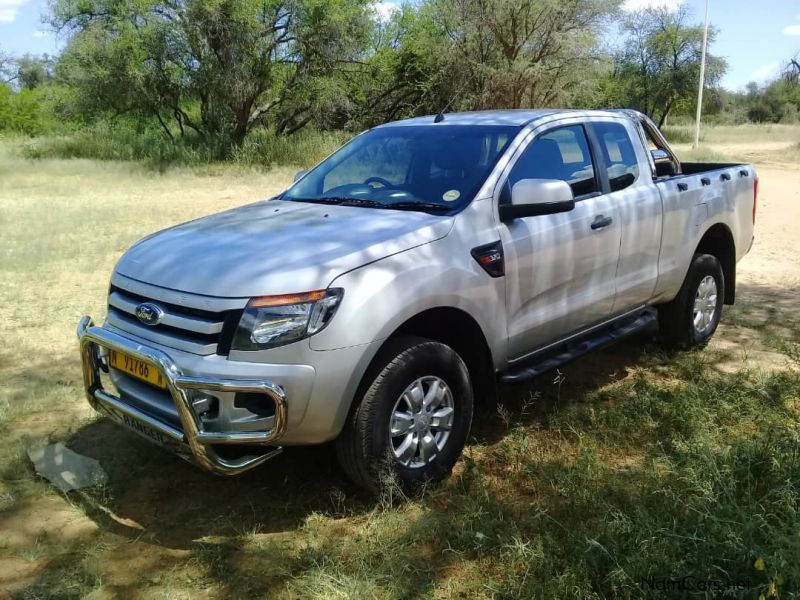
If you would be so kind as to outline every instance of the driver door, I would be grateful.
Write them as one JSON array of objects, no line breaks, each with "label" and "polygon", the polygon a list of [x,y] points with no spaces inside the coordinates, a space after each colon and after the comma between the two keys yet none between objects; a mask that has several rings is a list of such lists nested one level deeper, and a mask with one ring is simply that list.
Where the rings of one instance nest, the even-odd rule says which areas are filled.
[{"label": "driver door", "polygon": [[614,303],[616,270],[620,252],[621,230],[618,212],[607,196],[601,194],[601,184],[585,129],[581,124],[550,127],[539,132],[519,156],[509,172],[500,201],[509,201],[510,188],[521,179],[562,179],[571,185],[576,201],[575,208],[569,212],[515,219],[501,224],[500,231],[506,259],[506,295],[509,347],[509,356],[512,360],[609,317]]}]

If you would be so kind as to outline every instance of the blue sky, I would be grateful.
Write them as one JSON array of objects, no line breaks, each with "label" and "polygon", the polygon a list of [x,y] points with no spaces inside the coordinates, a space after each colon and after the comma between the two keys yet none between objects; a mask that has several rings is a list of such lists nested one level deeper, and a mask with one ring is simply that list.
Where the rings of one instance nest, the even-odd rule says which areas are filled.
[{"label": "blue sky", "polygon": [[[728,89],[740,89],[749,81],[763,82],[775,76],[782,65],[800,51],[800,0],[711,0],[711,23],[720,30],[717,41],[709,50],[728,59],[729,69],[723,83]],[[46,7],[46,0],[0,0],[0,49],[14,54],[31,53],[56,53],[63,42],[41,22],[41,17]],[[680,0],[625,0],[625,7],[630,9],[647,5],[676,6]],[[686,2],[698,22],[704,17],[705,0],[687,0]],[[390,9],[395,3],[385,0],[379,8],[380,13]]]},{"label": "blue sky", "polygon": [[[728,62],[728,71],[723,81],[725,87],[736,90],[743,87],[750,81],[764,82],[775,77],[786,62],[800,52],[800,0],[710,0],[710,23],[719,30],[717,40],[710,50],[713,54],[724,57]],[[687,0],[687,4],[697,22],[702,22],[705,10],[705,0]],[[628,4],[678,4],[668,0],[629,0]]]}]

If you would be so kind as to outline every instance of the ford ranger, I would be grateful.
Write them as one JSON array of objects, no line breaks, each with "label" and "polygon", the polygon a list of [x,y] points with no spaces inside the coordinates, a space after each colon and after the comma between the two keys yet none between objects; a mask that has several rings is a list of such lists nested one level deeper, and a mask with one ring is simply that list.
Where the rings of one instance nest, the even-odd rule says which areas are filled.
[{"label": "ford ranger", "polygon": [[492,400],[499,386],[525,381],[595,348],[657,323],[664,342],[686,347],[704,344],[715,332],[723,305],[734,303],[737,261],[749,251],[753,238],[758,182],[752,165],[681,163],[650,119],[635,111],[515,110],[436,115],[385,124],[358,135],[276,197],[169,228],[139,241],[120,258],[110,280],[107,315],[101,327],[85,316],[77,327],[88,403],[111,419],[216,474],[233,475],[257,466],[289,446],[333,441],[343,470],[359,485],[376,492],[389,474],[407,489],[448,476],[469,435],[474,405]]}]

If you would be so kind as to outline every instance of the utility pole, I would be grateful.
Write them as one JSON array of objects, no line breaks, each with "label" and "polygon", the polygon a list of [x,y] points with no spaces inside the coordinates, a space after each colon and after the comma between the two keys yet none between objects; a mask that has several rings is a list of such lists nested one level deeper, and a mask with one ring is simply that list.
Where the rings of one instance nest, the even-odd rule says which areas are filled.
[{"label": "utility pole", "polygon": [[709,6],[710,0],[706,0],[705,19],[701,57],[701,63],[699,83],[694,140],[693,148],[697,149],[699,145],[700,129],[700,125],[702,110],[706,59],[709,22]]}]

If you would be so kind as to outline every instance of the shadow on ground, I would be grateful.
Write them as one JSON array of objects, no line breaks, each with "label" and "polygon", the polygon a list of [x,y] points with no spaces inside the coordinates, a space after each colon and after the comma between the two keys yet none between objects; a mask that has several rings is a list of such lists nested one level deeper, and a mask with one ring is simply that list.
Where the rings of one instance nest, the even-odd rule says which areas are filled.
[{"label": "shadow on ground", "polygon": [[[234,478],[222,478],[204,472],[105,419],[99,419],[77,430],[66,443],[75,451],[99,460],[110,478],[102,499],[84,495],[79,501],[86,513],[103,529],[134,539],[143,539],[173,549],[191,549],[199,538],[239,535],[243,532],[271,533],[295,530],[311,513],[320,512],[330,516],[359,514],[374,509],[375,501],[363,494],[348,481],[337,465],[333,445],[285,449],[283,454],[254,470]],[[573,362],[560,371],[546,374],[530,384],[504,388],[500,403],[515,414],[515,421],[545,423],[547,414],[557,403],[579,402],[585,393],[625,376],[629,368],[641,359],[647,337],[638,336]],[[472,441],[487,445],[499,442],[508,429],[496,407],[486,406],[475,418]]]},{"label": "shadow on ground", "polygon": [[[376,502],[351,485],[338,467],[332,445],[288,449],[281,455],[255,470],[231,479],[210,475],[171,455],[104,419],[100,419],[78,429],[66,442],[71,449],[99,460],[110,477],[102,498],[85,495],[79,501],[86,513],[103,529],[134,539],[143,539],[173,549],[190,549],[200,538],[238,535],[245,531],[268,533],[295,530],[311,513],[350,516],[371,510]],[[663,353],[659,346],[651,343],[654,336],[650,331],[596,351],[523,385],[503,387],[500,397],[500,404],[512,413],[515,424],[547,426],[547,414],[573,403],[585,401],[586,394],[625,377],[648,355]],[[758,321],[774,321],[778,315],[793,321],[798,309],[793,291],[751,284],[739,286],[740,309]],[[509,429],[496,406],[484,406],[477,414],[473,424],[472,442],[490,446],[501,440]],[[762,308],[766,298],[771,299],[769,311]]]},{"label": "shadow on ground", "polygon": [[137,539],[143,536],[150,541],[174,549],[190,549],[198,538],[240,535],[244,532],[272,533],[297,529],[308,514],[315,512],[334,513],[341,508],[341,497],[346,494],[350,511],[371,507],[367,499],[360,501],[355,489],[338,469],[331,445],[285,449],[284,453],[259,468],[234,478],[224,478],[207,473],[151,444],[105,419],[100,419],[78,430],[67,443],[75,451],[98,459],[109,476],[105,506],[92,506],[91,499],[84,500],[84,509],[100,526],[117,534]]},{"label": "shadow on ground", "polygon": [[[322,514],[335,522],[324,535],[339,535],[321,543],[319,560],[324,562],[326,543],[333,549],[342,537],[360,536],[358,518],[374,512],[377,501],[360,493],[339,470],[332,445],[287,449],[282,455],[253,471],[231,479],[210,475],[106,420],[99,419],[81,426],[69,436],[65,443],[76,452],[98,459],[110,478],[104,488],[69,494],[68,500],[86,515],[89,522],[103,538],[91,533],[66,548],[60,558],[42,564],[24,588],[30,592],[46,589],[85,552],[87,539],[101,540],[110,548],[95,555],[110,586],[117,590],[141,591],[142,580],[126,572],[127,563],[163,576],[194,561],[207,581],[228,589],[231,571],[255,577],[262,592],[271,584],[285,585],[297,570],[306,568],[289,557],[292,552],[260,537],[259,547],[245,546],[245,540],[261,534],[287,534],[276,539],[288,540],[297,531],[308,526],[310,515]],[[502,388],[499,406],[484,406],[474,420],[471,444],[490,447],[502,441],[509,431],[509,419],[515,425],[547,430],[549,416],[573,403],[587,402],[587,394],[626,377],[645,361],[651,367],[672,363],[674,357],[663,352],[648,332],[589,354],[523,385]],[[739,332],[756,325],[749,321],[769,323],[786,316],[791,320],[797,306],[783,293],[757,286],[742,286],[741,303],[726,326],[736,331],[723,331],[721,337],[734,341]],[[430,510],[407,521],[403,535],[414,539],[420,529],[428,530],[445,522],[450,500],[445,493],[435,492],[433,499],[425,502]],[[420,563],[415,589],[430,589],[437,579],[436,571],[447,567],[451,556],[437,554]],[[26,512],[12,510],[4,513],[0,525],[13,525],[15,519],[30,520]],[[764,299],[772,297],[774,310],[763,308]],[[275,570],[271,575],[258,575],[260,569]],[[243,590],[231,587],[233,595]],[[401,580],[386,574],[399,585]],[[114,542],[121,538],[132,543]],[[748,324],[737,324],[735,317]]]}]

